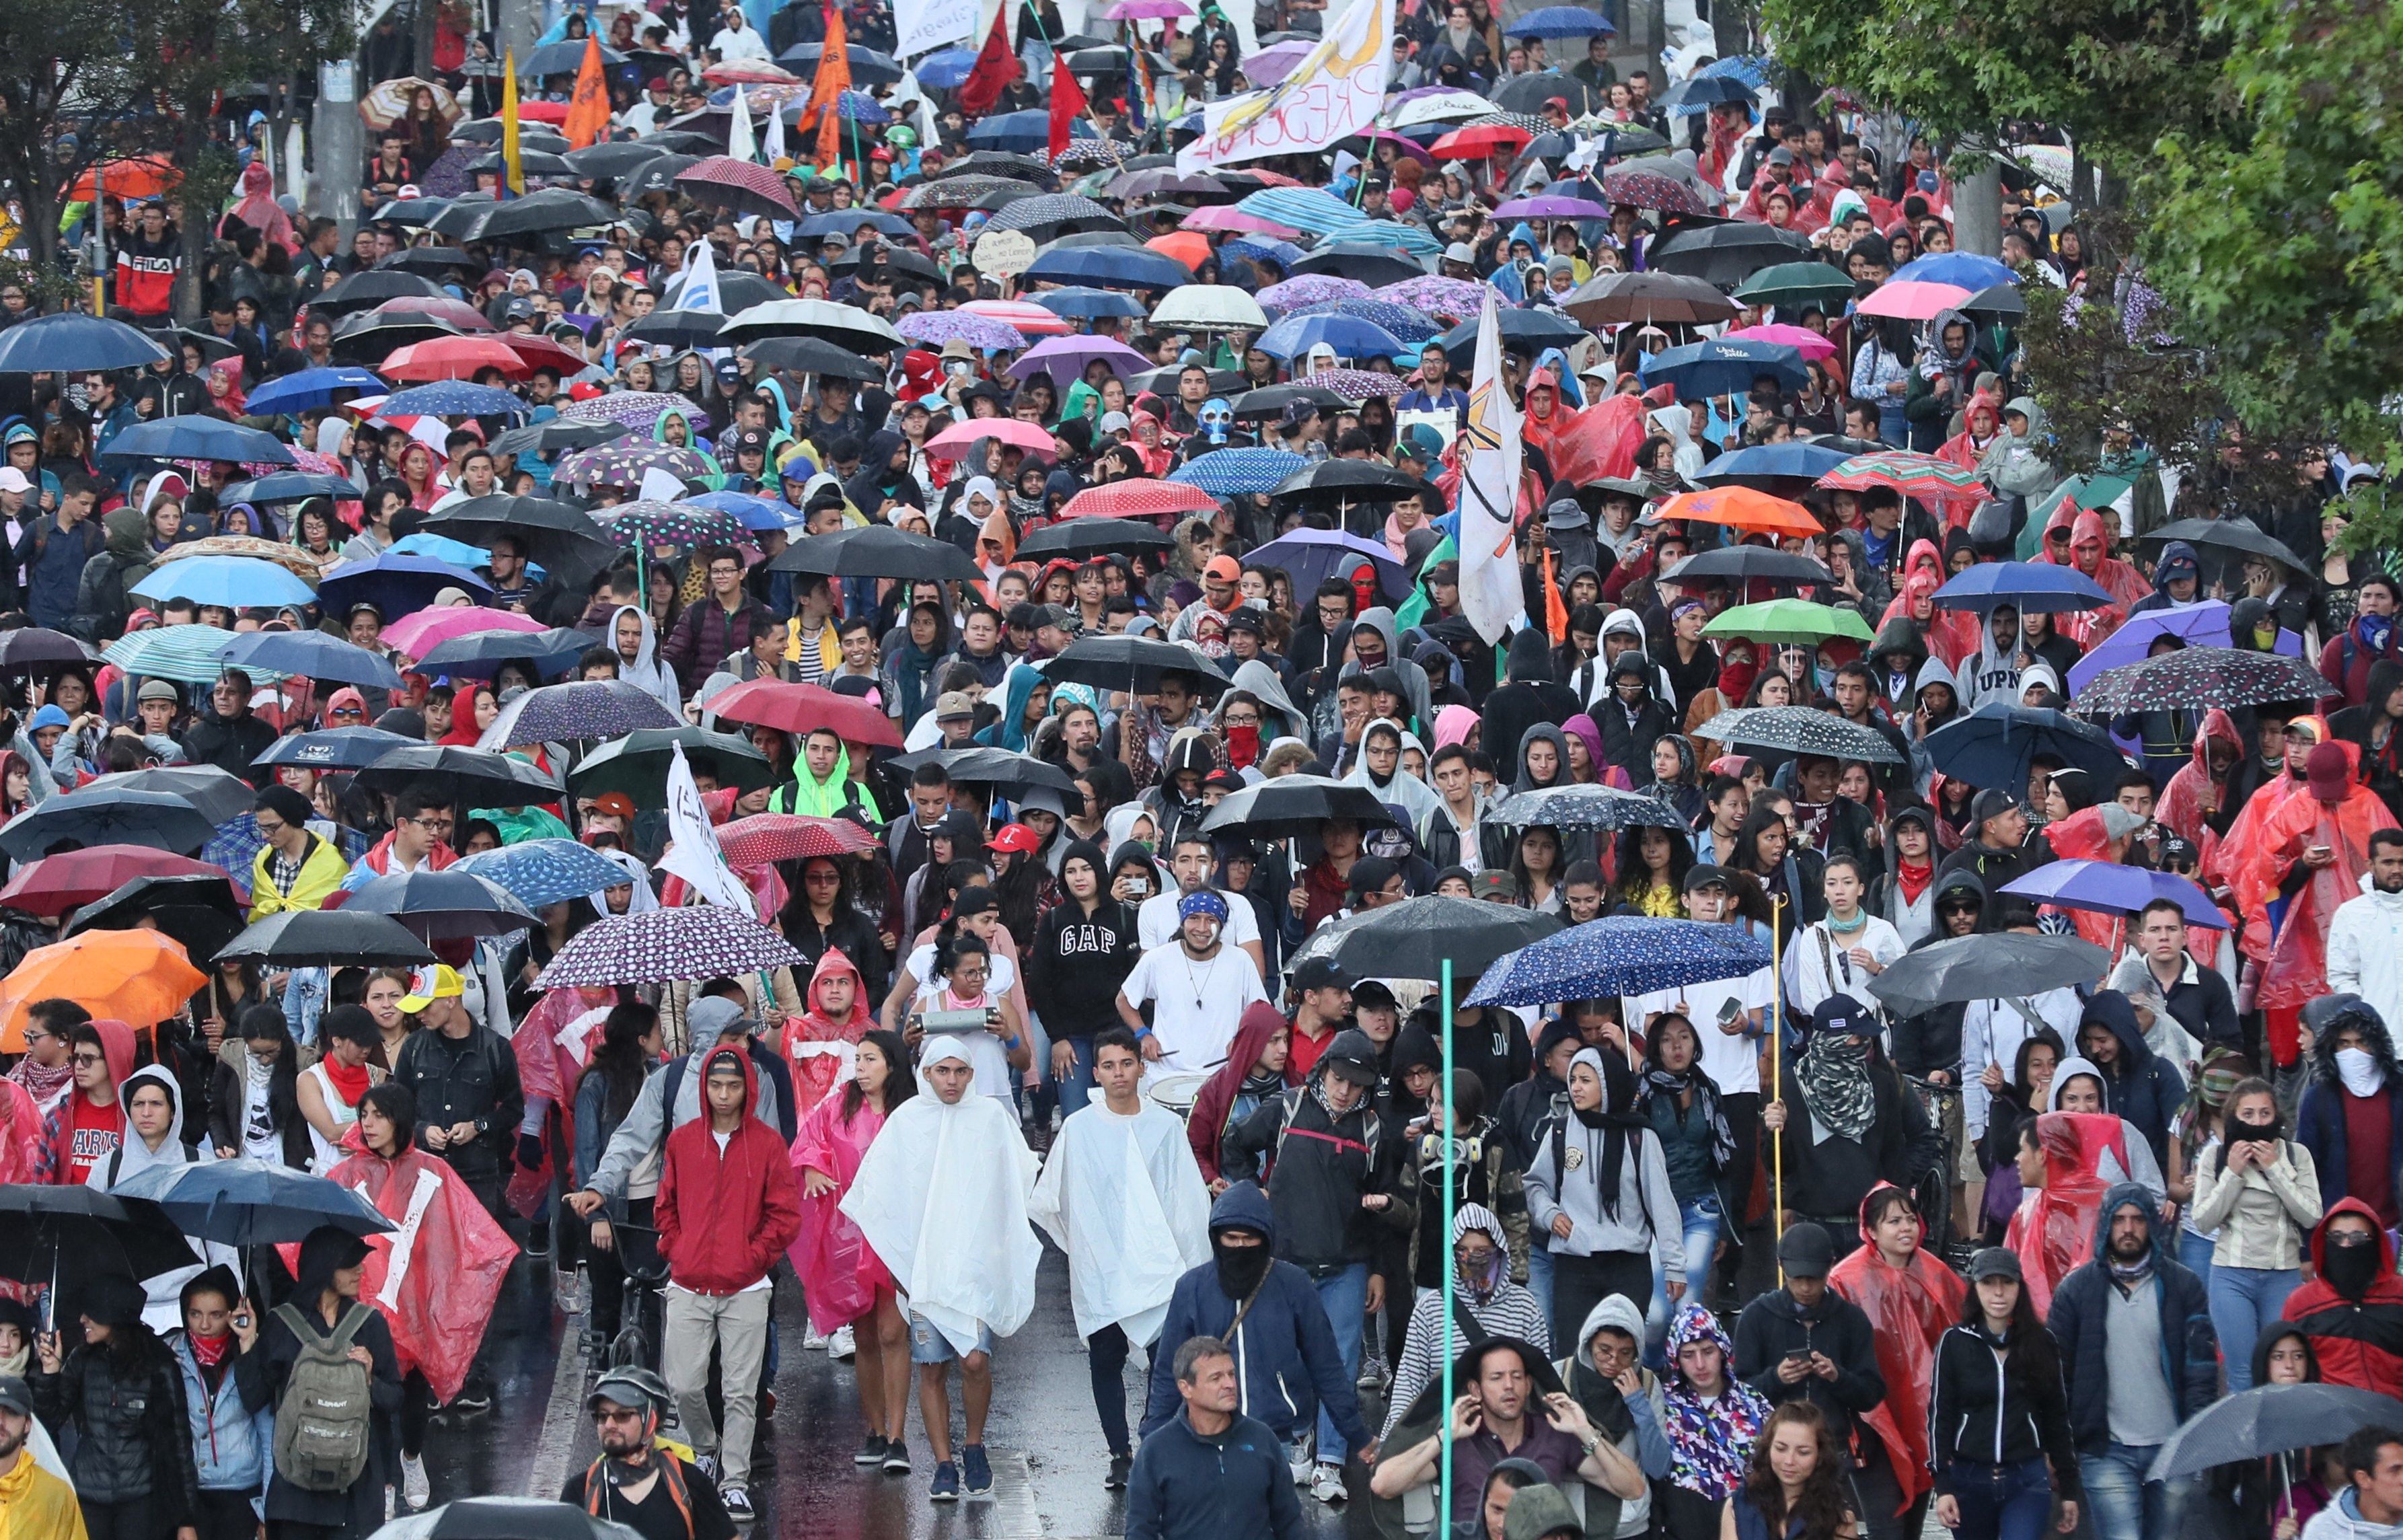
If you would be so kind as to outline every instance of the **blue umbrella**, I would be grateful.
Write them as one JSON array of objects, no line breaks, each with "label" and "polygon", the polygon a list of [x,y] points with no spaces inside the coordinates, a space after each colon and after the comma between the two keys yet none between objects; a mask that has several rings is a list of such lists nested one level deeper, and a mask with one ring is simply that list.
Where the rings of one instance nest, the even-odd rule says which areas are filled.
[{"label": "blue umbrella", "polygon": [[234,607],[305,605],[316,597],[306,581],[279,563],[256,558],[234,556],[201,556],[160,563],[128,591],[137,597],[156,601],[185,597],[196,604]]},{"label": "blue umbrella", "polygon": [[1839,467],[1851,456],[1801,439],[1783,443],[1757,445],[1716,458],[1694,479],[1707,486],[1741,485],[1772,493],[1785,493],[1793,481],[1811,482]]},{"label": "blue umbrella", "polygon": [[1270,492],[1308,464],[1302,455],[1265,447],[1237,447],[1204,452],[1171,473],[1165,479],[1193,486],[1222,498],[1239,493]]},{"label": "blue umbrella", "polygon": [[370,727],[337,728],[285,736],[279,739],[253,762],[256,768],[288,764],[326,770],[354,770],[364,768],[393,750],[423,741]]},{"label": "blue umbrella", "polygon": [[1734,78],[1757,90],[1768,85],[1771,62],[1758,55],[1736,55],[1715,61],[1698,69],[1696,75],[1703,76]]},{"label": "blue umbrella", "polygon": [[1921,257],[1894,271],[1891,281],[1915,281],[1951,284],[1977,292],[2004,284],[2018,284],[2021,276],[2011,268],[1991,257],[1958,251]]},{"label": "blue umbrella", "polygon": [[1808,383],[1808,371],[1799,350],[1790,346],[1746,340],[1711,340],[1662,351],[1641,368],[1642,382],[1648,388],[1663,382],[1674,383],[1681,400],[1748,393],[1757,378],[1770,375],[1785,388],[1799,391]]},{"label": "blue umbrella", "polygon": [[[213,681],[224,672],[220,653],[229,635],[210,626],[159,627],[130,633],[105,649],[102,657],[130,675],[190,684]],[[254,682],[271,682],[283,676],[269,671],[253,674]]]},{"label": "blue umbrella", "polygon": [[460,871],[454,867],[438,871],[424,867],[374,878],[358,887],[344,906],[346,911],[374,912],[390,916],[421,940],[455,939],[501,935],[530,928],[538,922],[533,912],[511,892],[488,879]]},{"label": "blue umbrella", "polygon": [[840,234],[847,239],[864,225],[885,234],[906,238],[913,233],[913,228],[909,221],[897,215],[872,208],[854,207],[807,215],[795,226],[795,236],[817,240],[831,234]]},{"label": "blue umbrella", "polygon": [[359,1237],[393,1231],[396,1227],[359,1190],[268,1160],[245,1157],[228,1160],[152,1167],[123,1182],[118,1195],[156,1200],[185,1235],[236,1247],[299,1242],[319,1226],[330,1225]]},{"label": "blue umbrella", "polygon": [[357,500],[363,495],[360,488],[344,477],[297,471],[281,471],[227,486],[219,495],[220,506],[240,503],[265,504],[296,502],[313,497],[326,497],[340,500]]},{"label": "blue umbrella", "polygon": [[1529,12],[1506,29],[1506,35],[1512,37],[1566,38],[1614,35],[1616,30],[1610,21],[1597,12],[1576,6],[1549,6]]},{"label": "blue umbrella", "polygon": [[1673,115],[1687,116],[1706,111],[1710,105],[1724,104],[1751,104],[1757,89],[1737,76],[1697,74],[1657,98],[1655,104]]},{"label": "blue umbrella", "polygon": [[745,528],[754,532],[782,531],[790,528],[790,520],[799,517],[799,511],[774,500],[744,493],[719,491],[683,500],[693,505],[732,514],[743,521]]},{"label": "blue umbrella", "polygon": [[255,659],[272,671],[315,679],[398,691],[403,687],[398,672],[386,658],[317,630],[284,632],[258,631],[235,635],[225,646],[222,655],[228,664],[248,669]]},{"label": "blue umbrella", "polygon": [[455,678],[494,678],[502,665],[512,662],[530,662],[543,678],[552,678],[571,671],[584,652],[605,643],[592,633],[570,629],[558,629],[536,633],[484,631],[449,639],[433,647],[418,663],[418,672]]},{"label": "blue umbrella", "polygon": [[2015,562],[1979,562],[1946,582],[1932,597],[1938,607],[1987,614],[2003,605],[2013,605],[2022,612],[2057,613],[2089,610],[2115,603],[2112,595],[2074,568],[2049,563]]},{"label": "blue umbrella", "polygon": [[[1349,577],[1363,561],[1374,566],[1382,591],[1397,602],[1408,599],[1412,582],[1407,571],[1382,544],[1337,531],[1299,528],[1257,548],[1246,559],[1288,573],[1296,593],[1313,591],[1328,576]],[[1230,453],[1258,453],[1282,451],[1222,451],[1201,458],[1205,460]]]},{"label": "blue umbrella", "polygon": [[[1017,151],[1043,149],[1049,144],[1049,114],[1048,109],[1033,109],[987,117],[966,130],[966,142],[979,148]],[[1079,118],[1073,121],[1071,138],[1093,139],[1098,136],[1087,119]]]},{"label": "blue umbrella", "polygon": [[1055,247],[1039,255],[1021,276],[1025,279],[1113,288],[1171,289],[1191,282],[1191,272],[1180,262],[1160,253],[1139,247],[1100,246]]},{"label": "blue umbrella", "polygon": [[378,409],[381,415],[421,415],[445,417],[521,416],[531,409],[525,401],[512,393],[497,387],[453,380],[438,382],[404,389],[390,395]]},{"label": "blue umbrella", "polygon": [[1288,228],[1324,236],[1370,222],[1370,215],[1323,188],[1277,187],[1252,192],[1236,203],[1238,210]]},{"label": "blue umbrella", "polygon": [[1521,1005],[1615,994],[1636,994],[1743,977],[1771,964],[1771,950],[1744,926],[1633,916],[1610,916],[1568,928],[1507,956],[1486,971],[1464,1005]]},{"label": "blue umbrella", "polygon": [[2104,730],[2059,712],[1992,701],[1930,733],[1924,742],[1937,771],[1980,788],[2000,788],[2021,796],[2028,785],[2031,760],[2041,754],[2093,775],[2097,784],[2109,785],[2130,764]]},{"label": "blue umbrella", "polygon": [[1332,348],[1340,358],[1393,357],[1405,351],[1402,341],[1374,323],[1354,316],[1340,314],[1315,314],[1280,319],[1258,336],[1254,344],[1276,358],[1290,359],[1302,356],[1322,344]]},{"label": "blue umbrella", "polygon": [[346,614],[356,603],[371,603],[387,620],[431,604],[442,588],[458,587],[477,594],[490,594],[491,584],[469,571],[429,558],[386,552],[368,562],[340,563],[321,582],[318,592],[320,606],[326,615]]},{"label": "blue umbrella", "polygon": [[[489,550],[458,539],[427,531],[420,531],[396,540],[387,550],[391,554],[421,556],[469,570],[488,567],[491,560]],[[537,563],[528,562],[527,574],[535,582],[542,581],[543,568]]]},{"label": "blue umbrella", "polygon": [[[1275,262],[1288,274],[1306,254],[1292,243],[1255,235],[1240,237],[1227,241],[1218,249],[1221,257],[1266,258]],[[1041,302],[1047,296],[1035,296],[1036,302]]]},{"label": "blue umbrella", "polygon": [[894,114],[872,97],[855,90],[842,92],[838,104],[839,118],[865,124],[875,125],[888,124],[895,120]]},{"label": "blue umbrella", "polygon": [[963,49],[949,49],[928,55],[917,62],[913,68],[921,85],[939,90],[955,90],[965,82],[973,69],[978,57],[977,50]]},{"label": "blue umbrella", "polygon": [[[184,415],[134,424],[118,434],[98,456],[104,461],[176,460],[289,465],[296,463],[289,448],[268,433],[206,416]],[[0,335],[0,346],[4,343],[13,332]]]},{"label": "blue umbrella", "polygon": [[220,825],[201,852],[200,859],[222,867],[230,873],[249,874],[255,871],[257,855],[267,847],[264,836],[257,831],[254,814],[246,812]]},{"label": "blue umbrella", "polygon": [[72,374],[137,368],[171,356],[165,348],[144,332],[121,322],[90,315],[63,312],[19,323],[0,332],[0,373],[21,374],[47,372]]},{"label": "blue umbrella", "polygon": [[367,369],[350,365],[305,369],[270,381],[249,394],[245,409],[252,415],[284,414],[332,404],[339,394],[348,391],[379,395],[388,391],[385,382]]},{"label": "blue umbrella", "polygon": [[1149,313],[1143,306],[1124,293],[1107,289],[1080,286],[1049,290],[1027,296],[1028,299],[1065,318],[1141,317]]},{"label": "blue umbrella", "polygon": [[2100,673],[2115,667],[2145,659],[2156,640],[2168,635],[2190,645],[2231,647],[2230,605],[2219,601],[2206,601],[2183,609],[2146,611],[2134,615],[2072,665],[2065,685],[2074,697]]},{"label": "blue umbrella", "polygon": [[1371,298],[1327,300],[1282,312],[1282,319],[1319,315],[1341,315],[1354,317],[1372,323],[1406,345],[1428,341],[1446,329],[1421,312],[1391,301]]},{"label": "blue umbrella", "polygon": [[1338,246],[1367,246],[1386,248],[1419,257],[1439,256],[1445,246],[1424,229],[1393,220],[1380,219],[1345,227],[1334,233]]},{"label": "blue umbrella", "polygon": [[544,837],[466,857],[446,869],[482,878],[512,893],[522,903],[535,909],[626,882],[627,869],[574,839]]},{"label": "blue umbrella", "polygon": [[2052,862],[2003,886],[2001,892],[2063,907],[2132,917],[2156,900],[2165,898],[2177,904],[2190,923],[2224,930],[2229,928],[2228,919],[2195,882],[2181,876],[2098,860],[2074,859]]}]

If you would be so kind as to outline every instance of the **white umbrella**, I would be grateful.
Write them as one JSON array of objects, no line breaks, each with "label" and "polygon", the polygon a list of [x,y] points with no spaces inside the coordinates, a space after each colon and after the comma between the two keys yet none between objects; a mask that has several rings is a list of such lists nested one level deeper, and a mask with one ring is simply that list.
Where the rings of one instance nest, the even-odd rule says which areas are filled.
[{"label": "white umbrella", "polygon": [[1232,285],[1195,284],[1172,290],[1150,315],[1153,326],[1192,329],[1266,329],[1269,319],[1254,297]]},{"label": "white umbrella", "polygon": [[748,308],[731,318],[720,330],[719,336],[728,342],[741,342],[779,335],[822,336],[849,344],[863,334],[889,342],[896,351],[909,345],[888,323],[860,308],[825,300],[798,298],[770,301]]},{"label": "white umbrella", "polygon": [[1416,97],[1396,108],[1388,119],[1389,126],[1396,129],[1433,122],[1455,120],[1482,115],[1493,110],[1493,104],[1485,98],[1470,91],[1454,90]]}]

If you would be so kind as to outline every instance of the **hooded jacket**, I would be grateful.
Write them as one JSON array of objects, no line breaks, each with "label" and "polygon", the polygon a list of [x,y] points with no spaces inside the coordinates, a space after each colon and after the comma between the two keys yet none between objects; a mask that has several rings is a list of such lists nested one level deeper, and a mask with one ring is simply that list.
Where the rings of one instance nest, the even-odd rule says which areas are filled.
[{"label": "hooded jacket", "polygon": [[[1361,1418],[1352,1374],[1347,1371],[1315,1284],[1299,1266],[1274,1258],[1247,1301],[1226,1294],[1215,1259],[1185,1272],[1173,1292],[1159,1341],[1179,1345],[1196,1336],[1216,1336],[1233,1349],[1240,1396],[1237,1409],[1289,1437],[1306,1429],[1321,1406],[1352,1449],[1364,1448],[1375,1436]],[[1213,1239],[1232,1228],[1259,1235],[1271,1253],[1279,1249],[1278,1226],[1268,1199],[1252,1182],[1239,1181],[1214,1200],[1209,1227]],[[1153,1375],[1140,1433],[1146,1441],[1182,1409],[1174,1375]]]},{"label": "hooded jacket", "polygon": [[[1786,1289],[1777,1288],[1754,1298],[1739,1314],[1734,1336],[1735,1355],[1731,1372],[1775,1406],[1796,1398],[1811,1401],[1830,1420],[1840,1446],[1849,1439],[1856,1421],[1882,1403],[1887,1388],[1878,1363],[1874,1329],[1862,1309],[1830,1287],[1816,1306],[1805,1311]],[[1833,1381],[1812,1374],[1797,1384],[1785,1384],[1778,1375],[1779,1363],[1787,1353],[1823,1353],[1839,1369]]]},{"label": "hooded jacket", "polygon": [[106,541],[104,551],[87,561],[78,583],[76,629],[78,634],[91,641],[121,633],[129,608],[128,590],[151,573],[159,558],[146,540],[146,511],[130,503],[108,513],[102,520]]},{"label": "hooded jacket", "polygon": [[[1603,732],[1603,759],[1634,778],[1650,779],[1652,748],[1659,739],[1675,730],[1677,724],[1654,693],[1658,669],[1639,653],[1623,654],[1608,672],[1606,697],[1595,702],[1590,714]],[[1641,692],[1632,707],[1618,696],[1618,685],[1630,678],[1641,686]]]},{"label": "hooded jacket", "polygon": [[[676,1285],[701,1295],[724,1296],[739,1293],[763,1279],[798,1235],[800,1218],[798,1190],[785,1144],[776,1130],[747,1112],[720,1149],[711,1117],[696,1117],[668,1134],[655,1211],[660,1250]],[[700,1077],[705,1083],[709,1069],[724,1060],[739,1065],[743,1080],[745,1107],[755,1102],[759,1079],[747,1052],[726,1046],[710,1051]]]},{"label": "hooded jacket", "polygon": [[622,604],[610,616],[604,644],[616,651],[616,630],[619,617],[632,612],[639,620],[642,633],[636,659],[632,664],[619,658],[618,676],[643,689],[662,702],[679,722],[683,720],[683,702],[676,676],[660,659],[656,628],[646,608]]},{"label": "hooded jacket", "polygon": [[[118,1148],[94,1161],[86,1178],[87,1185],[105,1191],[154,1167],[193,1164],[197,1154],[186,1136],[187,1116],[182,1085],[167,1068],[154,1063],[136,1070],[118,1084],[117,1107],[124,1127]],[[132,1094],[143,1084],[155,1084],[164,1089],[174,1108],[169,1126],[158,1147],[154,1151],[132,1130],[129,1110]],[[197,1158],[213,1160],[214,1152],[203,1147]]]},{"label": "hooded jacket", "polygon": [[108,1505],[148,1498],[148,1516],[163,1534],[190,1522],[197,1505],[197,1480],[180,1373],[171,1351],[141,1326],[141,1285],[117,1275],[88,1285],[77,1308],[118,1331],[134,1333],[136,1339],[122,1352],[109,1344],[78,1343],[66,1353],[58,1374],[36,1373],[32,1380],[34,1409],[52,1429],[73,1424],[78,1436],[71,1463],[76,1494],[85,1505]]},{"label": "hooded jacket", "polygon": [[1518,742],[1529,728],[1541,722],[1558,726],[1577,711],[1580,704],[1572,689],[1555,680],[1549,641],[1541,631],[1533,630],[1517,631],[1510,639],[1507,665],[1507,681],[1488,692],[1482,706],[1485,742],[1497,744]]},{"label": "hooded jacket", "polygon": [[[2348,1091],[2336,1062],[2336,1038],[2346,1027],[2357,1027],[2381,1073],[2388,1117],[2388,1201],[2403,1208],[2403,1071],[2398,1070],[2390,1032],[2382,1018],[2360,999],[2340,993],[2306,1006],[2303,1021],[2314,1034],[2311,1081],[2303,1091],[2295,1116],[2296,1138],[2311,1152],[2316,1167],[2324,1206],[2332,1214],[2340,1199],[2367,1196],[2352,1192],[2348,1173],[2351,1164]],[[2396,1215],[2382,1213],[2382,1227]]]},{"label": "hooded jacket", "polygon": [[[2034,397],[2025,395],[2011,398],[2005,406],[2006,431],[1987,447],[1977,466],[1981,477],[2001,497],[2034,499],[2058,484],[2061,477],[2049,457],[2052,450],[2048,415]],[[2027,419],[2027,432],[2022,436],[2010,434],[2007,417],[2014,412]]]},{"label": "hooded jacket", "polygon": [[[100,1113],[84,1091],[72,1087],[46,1119],[34,1181],[60,1185],[83,1180],[75,1169],[79,1161],[88,1167],[98,1163],[118,1147],[123,1127],[123,1110],[120,1104],[99,1116],[105,1127],[95,1127],[94,1115]],[[102,1038],[106,1069],[112,1085],[121,1086],[133,1072],[136,1046],[133,1032],[125,1022],[100,1019],[91,1023]],[[78,1108],[86,1120],[79,1135],[76,1126]]]},{"label": "hooded jacket", "polygon": [[[2315,1275],[2288,1296],[2283,1317],[2304,1330],[2318,1359],[2324,1381],[2391,1394],[2403,1381],[2403,1277],[2397,1277],[2396,1248],[2391,1235],[2366,1203],[2348,1196],[2334,1202],[2312,1234],[2309,1243]],[[2329,1280],[2327,1269],[2327,1237],[2329,1225],[2341,1214],[2368,1219],[2378,1263],[2368,1284],[2357,1299],[2344,1296]]]},{"label": "hooded jacket", "polygon": [[2088,997],[2083,1020],[2104,1023],[2120,1044],[2119,1056],[2114,1066],[2098,1066],[2104,1085],[2105,1109],[2125,1119],[2142,1134],[2158,1162],[2165,1161],[2168,1121],[2185,1099],[2187,1088],[2177,1067],[2149,1048],[2127,995],[2114,990],[2103,990]]},{"label": "hooded jacket", "polygon": [[[2393,731],[2384,708],[2396,690],[2403,689],[2403,663],[2382,657],[2370,664],[2364,703],[2336,712],[2329,719],[2330,730],[2340,739],[2354,743],[2359,751],[2363,782],[2403,819],[2403,732]],[[2376,741],[2381,726],[2389,727],[2382,742]]]},{"label": "hooded jacket", "polygon": [[2133,1286],[2153,1296],[2160,1311],[2160,1367],[2178,1422],[2197,1415],[2220,1394],[2217,1347],[2203,1282],[2174,1259],[2160,1230],[2158,1197],[2137,1183],[2120,1183],[2106,1192],[2096,1214],[2090,1259],[2066,1274],[2052,1296],[2046,1322],[2060,1348],[2073,1434],[2081,1455],[2102,1455],[2114,1436],[2108,1422],[2107,1380],[2112,1368],[2107,1343],[2108,1291],[2115,1288],[2108,1259],[2108,1237],[2115,1214],[2130,1205],[2141,1213],[2152,1252],[2151,1270]]},{"label": "hooded jacket", "polygon": [[[1372,1261],[1384,1243],[1380,1228],[1407,1237],[1415,1219],[1410,1186],[1400,1177],[1401,1131],[1380,1114],[1375,1096],[1363,1093],[1340,1117],[1332,1116],[1307,1084],[1262,1105],[1228,1131],[1221,1143],[1221,1176],[1234,1181],[1266,1178],[1280,1228],[1279,1254],[1317,1278],[1330,1277],[1354,1263]],[[1364,1210],[1360,1199],[1381,1193],[1390,1200],[1382,1211]]]},{"label": "hooded jacket", "polygon": [[[1288,1028],[1289,1023],[1272,1004],[1257,1001],[1246,1007],[1227,1051],[1225,1062],[1200,1087],[1187,1119],[1188,1138],[1204,1179],[1213,1182],[1219,1180],[1219,1144],[1238,1106],[1243,1085],[1275,1033]],[[1282,1081],[1285,1085],[1296,1083],[1289,1070]]]}]

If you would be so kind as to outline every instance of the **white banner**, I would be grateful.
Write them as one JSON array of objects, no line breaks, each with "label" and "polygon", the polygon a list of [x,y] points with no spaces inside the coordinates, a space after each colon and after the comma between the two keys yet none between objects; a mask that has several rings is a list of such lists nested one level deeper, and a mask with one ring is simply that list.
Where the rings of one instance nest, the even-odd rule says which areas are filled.
[{"label": "white banner", "polygon": [[897,36],[896,56],[914,55],[978,35],[981,8],[980,0],[894,0],[893,12]]},{"label": "white banner", "polygon": [[706,239],[697,239],[687,250],[682,282],[670,309],[722,313],[720,292],[713,244]]},{"label": "white banner", "polygon": [[1278,86],[1207,104],[1202,135],[1178,153],[1178,169],[1189,173],[1271,156],[1318,150],[1372,127],[1382,104],[1391,64],[1394,0],[1353,0],[1342,19]]},{"label": "white banner", "polygon": [[1488,645],[1498,645],[1507,631],[1527,624],[1514,535],[1516,505],[1521,478],[1521,418],[1503,382],[1496,294],[1489,288],[1484,297],[1476,346],[1465,435],[1467,441],[1459,506],[1459,590],[1462,611]]},{"label": "white banner", "polygon": [[657,863],[658,867],[682,879],[701,897],[709,903],[757,917],[749,888],[729,868],[680,743],[672,744],[672,758],[665,787],[671,842]]}]

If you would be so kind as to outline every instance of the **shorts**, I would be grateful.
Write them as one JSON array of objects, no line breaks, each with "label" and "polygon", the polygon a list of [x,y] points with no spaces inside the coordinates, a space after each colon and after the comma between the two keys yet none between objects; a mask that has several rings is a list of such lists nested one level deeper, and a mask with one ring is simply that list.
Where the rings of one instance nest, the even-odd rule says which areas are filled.
[{"label": "shorts", "polygon": [[1941,1132],[1949,1147],[1958,1151],[1952,1186],[1957,1186],[1979,1183],[1986,1180],[1976,1142],[1967,1137],[1964,1122],[1963,1098],[1955,1094],[1951,1100],[1941,1121]]},{"label": "shorts", "polygon": [[[957,1361],[960,1357],[950,1340],[941,1331],[921,1315],[911,1311],[909,1318],[910,1362],[922,1366],[943,1365]],[[991,1356],[993,1341],[990,1329],[979,1323],[974,1350]]]}]

